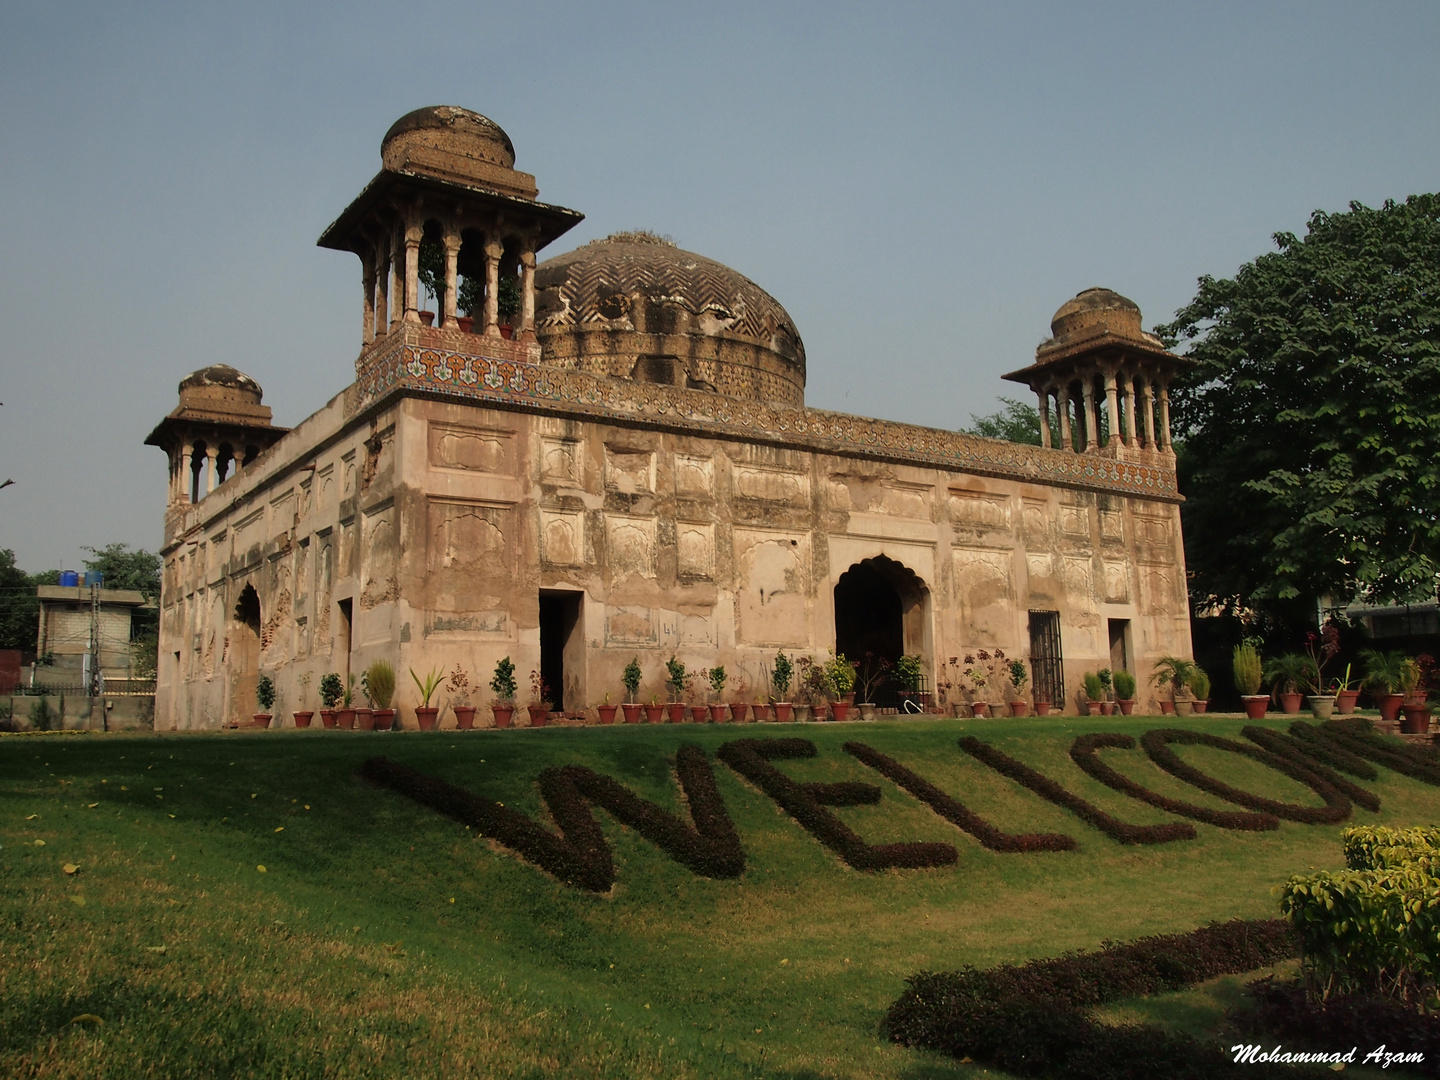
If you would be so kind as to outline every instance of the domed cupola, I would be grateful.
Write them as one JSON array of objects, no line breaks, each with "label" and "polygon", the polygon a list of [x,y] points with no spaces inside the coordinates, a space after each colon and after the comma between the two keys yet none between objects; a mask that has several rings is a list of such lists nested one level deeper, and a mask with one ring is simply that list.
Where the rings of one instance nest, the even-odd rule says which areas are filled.
[{"label": "domed cupola", "polygon": [[803,405],[806,353],[797,328],[781,304],[751,280],[723,264],[681,249],[669,240],[645,231],[610,235],[540,264],[536,271],[536,329],[545,364],[647,382],[685,386],[752,400]]}]

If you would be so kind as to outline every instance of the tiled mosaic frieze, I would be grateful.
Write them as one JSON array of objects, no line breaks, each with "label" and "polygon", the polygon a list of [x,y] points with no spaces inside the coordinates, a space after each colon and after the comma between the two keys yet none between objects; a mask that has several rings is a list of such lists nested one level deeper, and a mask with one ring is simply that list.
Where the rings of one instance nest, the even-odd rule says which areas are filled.
[{"label": "tiled mosaic frieze", "polygon": [[396,342],[363,358],[364,368],[356,384],[361,409],[395,393],[409,391],[448,395],[495,405],[541,410],[600,420],[638,421],[701,435],[735,437],[796,446],[815,451],[885,459],[981,475],[1102,490],[1153,499],[1178,500],[1175,471],[1153,465],[1028,446],[935,429],[839,413],[767,404],[663,385],[639,383],[534,364]]}]

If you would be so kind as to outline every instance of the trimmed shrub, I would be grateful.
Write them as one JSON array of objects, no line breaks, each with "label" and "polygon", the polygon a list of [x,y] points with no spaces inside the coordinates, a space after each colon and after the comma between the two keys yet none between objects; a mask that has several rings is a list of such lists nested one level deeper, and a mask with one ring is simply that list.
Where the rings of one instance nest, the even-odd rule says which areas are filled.
[{"label": "trimmed shrub", "polygon": [[1326,738],[1313,726],[1303,721],[1296,721],[1290,725],[1289,733],[1303,748],[1307,755],[1338,770],[1360,779],[1375,780],[1379,775],[1374,766],[1359,756],[1342,747],[1332,739]]},{"label": "trimmed shrub", "polygon": [[870,845],[825,807],[826,803],[814,793],[837,793],[842,789],[855,796],[861,788],[872,789],[878,802],[879,788],[857,783],[838,785],[806,784],[793,780],[770,763],[775,760],[799,759],[816,757],[815,743],[801,738],[739,739],[723,744],[716,753],[719,758],[772,799],[802,827],[854,869],[868,871],[892,868],[919,868],[951,865],[957,861],[957,850],[950,844],[918,842]]},{"label": "trimmed shrub", "polygon": [[1330,783],[1357,804],[1372,812],[1378,812],[1381,804],[1378,796],[1341,776],[1337,771],[1311,753],[1308,745],[1289,735],[1253,725],[1248,725],[1241,729],[1243,735],[1263,749],[1282,757],[1286,757]]},{"label": "trimmed shrub", "polygon": [[1073,850],[1079,846],[1072,837],[1062,834],[1008,834],[983,819],[933,784],[886,755],[860,742],[851,741],[844,744],[844,749],[863,763],[875,769],[915,798],[927,805],[940,816],[970,834],[989,850],[1014,853],[1020,852]]},{"label": "trimmed shrub", "polygon": [[1352,870],[1380,869],[1417,864],[1434,867],[1434,862],[1440,855],[1440,827],[1416,827],[1401,829],[1382,826],[1348,828],[1342,836],[1347,865]]},{"label": "trimmed shrub", "polygon": [[[1141,743],[1152,760],[1171,775],[1230,802],[1285,819],[1310,824],[1328,824],[1347,820],[1353,809],[1350,800],[1335,787],[1312,771],[1290,760],[1257,747],[1201,732],[1183,729],[1153,729],[1142,736]],[[1310,787],[1324,800],[1326,805],[1318,808],[1279,802],[1241,790],[1216,779],[1185,763],[1170,748],[1169,743],[1206,746],[1239,754],[1260,762]]]},{"label": "trimmed shrub", "polygon": [[1440,786],[1440,760],[1432,751],[1377,734],[1371,722],[1363,718],[1348,718],[1327,721],[1315,729],[1322,738],[1353,754],[1434,786]]},{"label": "trimmed shrub", "polygon": [[1137,825],[1120,821],[1026,765],[970,735],[959,739],[960,745],[967,753],[1043,798],[1074,813],[1088,824],[1123,844],[1155,844],[1195,838],[1196,833],[1193,826],[1186,823],[1169,823],[1162,825]]},{"label": "trimmed shrub", "polygon": [[1134,749],[1137,743],[1129,735],[1096,733],[1077,736],[1070,750],[1070,756],[1077,766],[1098,781],[1121,793],[1161,809],[1223,828],[1245,831],[1264,831],[1278,829],[1280,822],[1275,815],[1214,810],[1167,797],[1144,787],[1102,762],[1096,752],[1101,749]]}]

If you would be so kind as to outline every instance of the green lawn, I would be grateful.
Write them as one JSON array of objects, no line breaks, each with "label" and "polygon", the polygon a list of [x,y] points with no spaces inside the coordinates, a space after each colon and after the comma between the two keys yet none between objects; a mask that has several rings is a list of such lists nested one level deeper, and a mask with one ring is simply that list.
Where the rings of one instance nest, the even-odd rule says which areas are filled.
[{"label": "green lawn", "polygon": [[[1141,732],[1168,723],[1234,735],[1241,719],[1059,718],[1016,720],[922,720],[840,725],[650,726],[457,733],[247,732],[168,736],[10,735],[0,740],[0,1075],[26,1076],[645,1077],[968,1077],[982,1070],[882,1042],[877,1024],[912,972],[1015,961],[1228,919],[1277,915],[1271,888],[1294,871],[1342,866],[1338,827],[1284,823],[1276,833],[1240,834],[1197,823],[1198,840],[1125,848],[961,753],[956,737],[976,733],[1126,821],[1174,820],[1094,782],[1068,760],[1069,740],[1085,731]],[[547,765],[584,763],[670,809],[679,807],[669,757],[687,740],[711,752],[733,737],[799,734],[817,742],[818,758],[777,764],[797,780],[866,780],[884,789],[880,804],[835,810],[869,842],[947,840],[960,851],[955,867],[870,874],[854,872],[723,764],[714,762],[718,785],[743,840],[748,868],[738,881],[700,879],[598,810],[615,855],[617,887],[600,897],[565,886],[447,818],[355,778],[360,760],[381,753],[538,817],[535,775]],[[1081,844],[1074,852],[995,855],[840,749],[855,738],[894,756],[1009,832],[1067,832]],[[1235,785],[1276,798],[1319,804],[1309,790],[1244,758],[1185,746],[1184,759]],[[1356,809],[1354,822],[1406,825],[1440,820],[1440,791],[1381,769],[1381,814]],[[1227,806],[1169,777],[1138,751],[1105,751],[1104,759],[1150,787],[1203,805]]]}]

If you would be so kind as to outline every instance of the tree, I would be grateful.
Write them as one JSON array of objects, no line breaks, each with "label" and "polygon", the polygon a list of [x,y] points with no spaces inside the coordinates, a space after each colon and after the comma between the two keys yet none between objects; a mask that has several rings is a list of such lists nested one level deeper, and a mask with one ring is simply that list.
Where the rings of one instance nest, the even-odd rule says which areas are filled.
[{"label": "tree", "polygon": [[162,561],[159,556],[143,549],[132,549],[126,544],[117,542],[100,549],[85,547],[94,557],[83,560],[87,570],[102,572],[105,588],[133,590],[142,593],[147,601],[158,600],[160,590]]},{"label": "tree", "polygon": [[1041,442],[1039,415],[1037,406],[1002,396],[999,401],[1006,407],[1001,411],[983,416],[971,415],[972,423],[970,427],[962,430],[973,435],[1039,446]]},{"label": "tree", "polygon": [[0,649],[35,650],[38,636],[38,599],[29,575],[16,566],[14,552],[9,549],[0,549]]},{"label": "tree", "polygon": [[1275,233],[1276,250],[1242,266],[1234,279],[1200,278],[1197,297],[1157,332],[1172,348],[1185,341],[1199,366],[1171,388],[1171,415],[1177,443],[1187,561],[1193,578],[1192,596],[1197,604],[1277,610],[1330,597],[1342,603],[1358,596],[1378,603],[1434,598],[1440,562],[1440,461],[1435,453],[1440,432],[1440,195],[1418,195],[1374,209],[1352,202],[1347,213],[1312,213],[1305,238]]}]

